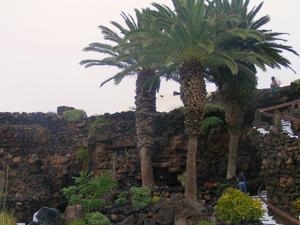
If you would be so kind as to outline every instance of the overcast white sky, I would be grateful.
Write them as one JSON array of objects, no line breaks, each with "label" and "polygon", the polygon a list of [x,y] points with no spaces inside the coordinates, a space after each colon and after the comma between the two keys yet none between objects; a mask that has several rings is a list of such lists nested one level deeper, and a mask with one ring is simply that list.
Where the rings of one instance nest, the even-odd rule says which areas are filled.
[{"label": "overcast white sky", "polygon": [[[101,67],[88,69],[83,68],[78,64],[82,59],[93,58],[94,54],[80,51],[91,42],[101,41],[102,37],[98,29],[98,25],[108,25],[111,20],[121,21],[119,15],[121,11],[132,12],[132,9],[148,6],[154,0],[0,0],[0,107],[0,111],[23,111],[30,112],[41,111],[46,112],[55,110],[58,105],[69,105],[86,111],[90,114],[101,114],[107,112],[114,112],[126,110],[134,106],[134,78],[129,78],[116,88],[112,83],[102,88],[97,88],[101,82],[114,74],[114,69]],[[300,53],[300,18],[299,14],[300,0],[266,0],[262,13],[271,15],[272,21],[269,26],[276,31],[291,33],[288,37],[289,43]],[[273,74],[285,85],[296,79],[300,79],[300,62],[298,57],[288,54],[287,57],[293,62],[293,68],[297,71],[298,75],[288,70],[270,70],[266,73],[259,72],[259,88],[269,87],[270,78]],[[173,83],[163,83],[160,94],[165,97],[158,97],[158,110],[167,111],[181,105],[179,97],[173,97],[171,93],[179,87]],[[164,3],[170,5],[171,0],[158,0],[155,2]],[[258,4],[259,0],[252,0],[252,4]],[[213,88],[208,86],[209,91]]]}]

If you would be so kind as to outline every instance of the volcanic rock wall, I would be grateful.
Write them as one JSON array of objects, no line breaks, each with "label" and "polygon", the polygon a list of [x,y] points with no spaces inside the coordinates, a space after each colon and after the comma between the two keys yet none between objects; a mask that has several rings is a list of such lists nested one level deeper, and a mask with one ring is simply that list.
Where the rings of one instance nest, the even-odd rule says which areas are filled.
[{"label": "volcanic rock wall", "polygon": [[[65,203],[60,190],[64,187],[70,185],[72,181],[72,177],[78,173],[81,167],[75,156],[76,150],[80,148],[88,148],[90,156],[90,170],[97,174],[107,171],[111,172],[118,180],[122,187],[141,184],[139,159],[135,143],[135,118],[133,112],[126,112],[87,118],[77,122],[68,123],[55,113],[33,113],[29,114],[23,113],[0,113],[0,161],[4,162],[10,166],[9,187],[8,206],[20,220],[27,221],[38,208],[45,206],[55,207],[64,210]],[[173,186],[179,185],[176,177],[184,172],[187,149],[187,142],[184,135],[183,114],[179,109],[169,113],[158,114],[156,118],[156,148],[153,154],[153,164],[156,183],[162,186],[168,185]],[[201,138],[199,148],[197,161],[199,184],[206,181],[212,181],[225,178],[227,162],[228,136],[226,127],[212,130],[207,136]],[[243,134],[240,146],[239,169],[245,171],[252,177],[258,177],[261,160],[260,153],[256,148],[251,147],[249,138]]]},{"label": "volcanic rock wall", "polygon": [[14,211],[20,220],[26,220],[41,207],[46,205],[53,206],[60,208],[64,207],[65,202],[62,200],[60,190],[66,185],[71,182],[71,177],[75,175],[78,171],[74,157],[72,153],[80,147],[87,146],[87,132],[84,124],[67,124],[55,114],[31,113],[32,114],[21,113],[0,113],[0,161],[10,166],[9,179],[9,186],[8,207]]},{"label": "volcanic rock wall", "polygon": [[256,147],[261,149],[262,155],[262,176],[264,177],[264,181],[268,194],[268,201],[277,207],[287,211],[291,211],[291,202],[300,196],[300,140],[290,137],[286,134],[272,133],[264,135],[261,134],[255,130],[253,130],[250,135],[253,139],[253,143]]},{"label": "volcanic rock wall", "polygon": [[[128,186],[135,184],[141,184],[140,169],[138,154],[135,143],[134,113],[132,112],[103,116],[103,122],[96,127],[94,134],[89,137],[89,147],[92,157],[92,169],[97,175],[103,171],[108,170],[114,174],[123,185]],[[179,109],[172,112],[159,114],[156,118],[155,124],[156,128],[156,148],[153,153],[153,160],[154,174],[157,184],[161,186],[174,186],[179,185],[177,176],[184,173],[186,164],[187,144],[187,140],[184,134],[183,114]],[[227,151],[229,138],[226,127],[222,127],[211,130],[209,134],[200,138],[197,158],[198,180],[199,184],[206,181],[224,180],[226,176],[227,166]],[[247,175],[251,177],[258,177],[261,160],[260,151],[252,146],[249,137],[242,134],[239,152],[238,165],[239,171],[246,171]]]}]

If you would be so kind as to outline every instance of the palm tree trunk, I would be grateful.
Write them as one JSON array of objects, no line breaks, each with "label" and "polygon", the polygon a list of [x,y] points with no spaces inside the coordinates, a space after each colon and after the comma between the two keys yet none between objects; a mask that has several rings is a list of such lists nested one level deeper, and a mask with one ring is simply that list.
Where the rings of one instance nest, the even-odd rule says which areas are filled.
[{"label": "palm tree trunk", "polygon": [[185,108],[185,132],[189,139],[186,168],[186,177],[185,192],[185,196],[190,199],[197,199],[197,167],[196,162],[197,158],[198,138],[201,134],[201,123],[203,118],[203,114],[206,101],[206,88],[203,73],[202,74],[203,69],[200,63],[196,61],[190,62],[185,62],[180,70],[181,90],[181,98]]},{"label": "palm tree trunk", "polygon": [[153,176],[152,159],[152,152],[154,148],[155,142],[154,135],[154,115],[156,111],[156,89],[153,87],[146,87],[145,84],[149,77],[154,76],[154,71],[150,70],[143,70],[138,74],[136,82],[136,95],[135,99],[136,109],[136,127],[137,143],[137,147],[139,152],[141,163],[141,172],[142,182],[143,186],[151,187],[155,184]]},{"label": "palm tree trunk", "polygon": [[196,137],[189,137],[188,148],[187,159],[186,172],[187,176],[186,179],[185,196],[190,199],[195,199],[197,195],[197,176],[196,169],[197,167],[196,162],[197,156],[198,138]]},{"label": "palm tree trunk", "polygon": [[239,138],[241,134],[244,117],[244,115],[240,107],[238,102],[234,101],[230,101],[232,102],[226,102],[225,105],[225,113],[226,121],[228,125],[229,133],[230,137],[229,144],[228,163],[226,179],[230,180],[236,177],[237,175],[237,168],[238,150]]},{"label": "palm tree trunk", "polygon": [[227,175],[226,177],[229,181],[237,176],[237,163],[238,151],[239,135],[229,132],[230,134],[229,149],[228,158],[228,162]]}]

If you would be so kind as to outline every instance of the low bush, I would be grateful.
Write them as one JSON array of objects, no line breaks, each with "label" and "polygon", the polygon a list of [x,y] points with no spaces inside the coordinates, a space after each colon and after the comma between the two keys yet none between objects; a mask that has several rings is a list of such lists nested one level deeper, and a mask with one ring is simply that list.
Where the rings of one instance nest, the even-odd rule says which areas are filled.
[{"label": "low bush", "polygon": [[116,189],[117,183],[110,175],[106,174],[93,178],[91,173],[84,172],[80,172],[80,177],[74,177],[75,183],[74,185],[63,189],[63,193],[67,200],[70,205],[74,205],[79,204],[83,207],[84,211],[90,211],[99,209],[105,205],[104,197],[112,191],[115,187]]},{"label": "low bush", "polygon": [[186,177],[186,173],[184,173],[179,175],[178,175],[177,179],[178,181],[181,185],[181,186],[185,187]]},{"label": "low bush", "polygon": [[112,225],[112,224],[108,218],[104,215],[98,212],[93,212],[95,213],[88,213],[85,217],[85,219],[86,225]]},{"label": "low bush", "polygon": [[227,188],[217,202],[215,209],[215,212],[217,220],[226,224],[238,224],[242,222],[245,223],[249,223],[257,221],[263,216],[264,211],[259,200],[255,200],[246,194],[242,192],[237,189],[231,188]]},{"label": "low bush", "polygon": [[161,198],[158,196],[153,196],[151,200],[151,204],[153,205],[157,204],[160,200]]},{"label": "low bush", "polygon": [[94,134],[97,128],[97,127],[101,125],[101,126],[109,124],[109,121],[104,118],[104,116],[98,116],[94,117],[91,117],[94,119],[89,120],[88,125],[88,130],[90,134]]},{"label": "low bush", "polygon": [[125,205],[128,201],[128,192],[123,192],[119,194],[115,202],[116,204],[120,206]]},{"label": "low bush", "polygon": [[215,223],[207,220],[203,220],[199,222],[198,225],[215,225]]},{"label": "low bush", "polygon": [[15,217],[11,214],[6,212],[1,211],[3,212],[0,212],[0,225],[16,225],[17,222]]},{"label": "low bush", "polygon": [[146,187],[133,187],[130,189],[131,199],[131,203],[134,209],[139,209],[144,208],[151,205],[152,197],[152,192],[150,188]]},{"label": "low bush", "polygon": [[224,121],[225,121],[225,111],[223,106],[216,104],[208,104],[205,106],[204,115],[204,119],[208,117],[217,117]]},{"label": "low bush", "polygon": [[62,116],[64,120],[65,119],[68,122],[75,122],[87,117],[87,115],[85,111],[76,109],[74,110],[69,110],[64,112]]},{"label": "low bush", "polygon": [[221,126],[223,123],[223,122],[220,118],[212,116],[213,117],[207,117],[207,118],[203,120],[201,127],[202,131],[204,134],[208,134],[211,129],[214,128]]},{"label": "low bush", "polygon": [[292,208],[293,214],[294,212],[296,216],[299,216],[300,214],[300,197],[298,198],[292,202]]},{"label": "low bush", "polygon": [[68,224],[69,225],[86,225],[85,220],[83,219],[77,219]]},{"label": "low bush", "polygon": [[82,167],[82,171],[88,171],[89,159],[89,153],[88,149],[83,148],[79,148],[75,153],[76,159],[81,163]]},{"label": "low bush", "polygon": [[290,86],[291,89],[298,93],[300,93],[300,79],[293,81]]}]

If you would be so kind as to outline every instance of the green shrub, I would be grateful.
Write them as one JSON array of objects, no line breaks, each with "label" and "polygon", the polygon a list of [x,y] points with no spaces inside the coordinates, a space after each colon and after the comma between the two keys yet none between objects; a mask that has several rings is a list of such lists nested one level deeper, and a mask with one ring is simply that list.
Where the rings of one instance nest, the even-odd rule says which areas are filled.
[{"label": "green shrub", "polygon": [[213,117],[207,117],[207,118],[203,120],[201,127],[202,131],[204,134],[208,134],[209,131],[213,128],[215,128],[220,126],[224,123],[223,122],[220,118],[212,116]]},{"label": "green shrub", "polygon": [[292,90],[297,91],[295,92],[300,93],[300,79],[293,81],[290,86]]},{"label": "green shrub", "polygon": [[76,220],[75,220],[68,224],[69,225],[86,225],[86,223],[84,219],[78,219]]},{"label": "green shrub", "polygon": [[215,223],[207,220],[202,220],[197,224],[200,225],[215,225]]},{"label": "green shrub", "polygon": [[108,218],[104,215],[98,212],[93,212],[95,213],[88,213],[85,217],[85,219],[86,225],[112,225],[112,224]]},{"label": "green shrub", "polygon": [[160,200],[161,198],[158,196],[153,196],[151,200],[151,204],[153,205],[157,204]]},{"label": "green shrub", "polygon": [[116,204],[120,206],[125,205],[128,201],[128,192],[123,192],[119,194],[115,202]]},{"label": "green shrub", "polygon": [[15,217],[11,214],[3,211],[1,212],[0,213],[0,225],[16,225],[17,222]]},{"label": "green shrub", "polygon": [[74,110],[68,110],[63,113],[63,119],[64,119],[68,122],[75,122],[87,117],[87,115],[85,111],[76,109]]},{"label": "green shrub", "polygon": [[264,211],[259,200],[255,200],[246,194],[242,192],[237,189],[231,188],[227,188],[219,199],[215,208],[215,212],[217,220],[225,223],[226,224],[238,224],[241,222],[254,222],[259,220],[263,215]]},{"label": "green shrub", "polygon": [[131,199],[131,203],[133,207],[133,208],[138,209],[144,208],[151,205],[152,196],[151,189],[147,187],[133,187],[130,189]]},{"label": "green shrub", "polygon": [[181,186],[185,187],[186,177],[186,173],[182,173],[184,174],[178,175],[177,180],[180,182]]},{"label": "green shrub", "polygon": [[224,121],[225,121],[225,111],[223,106],[216,104],[208,104],[205,106],[204,115],[204,119],[208,117],[217,117]]},{"label": "green shrub", "polygon": [[297,217],[300,213],[300,197],[298,198],[292,202],[292,210],[296,215]]},{"label": "green shrub", "polygon": [[81,162],[82,166],[82,170],[85,171],[89,170],[88,169],[89,159],[89,153],[88,149],[80,148],[75,152],[76,159]]},{"label": "green shrub", "polygon": [[75,185],[63,189],[63,193],[67,200],[70,205],[80,204],[85,211],[90,211],[94,210],[99,209],[105,205],[105,201],[103,197],[108,194],[117,186],[117,182],[113,178],[107,174],[103,174],[103,175],[92,178],[92,173],[88,174],[87,172],[80,172],[80,177],[74,177]]},{"label": "green shrub", "polygon": [[107,125],[108,123],[107,119],[106,121],[105,118],[102,116],[96,116],[96,117],[88,122],[88,127],[89,133],[94,134],[96,129],[99,125]]}]

